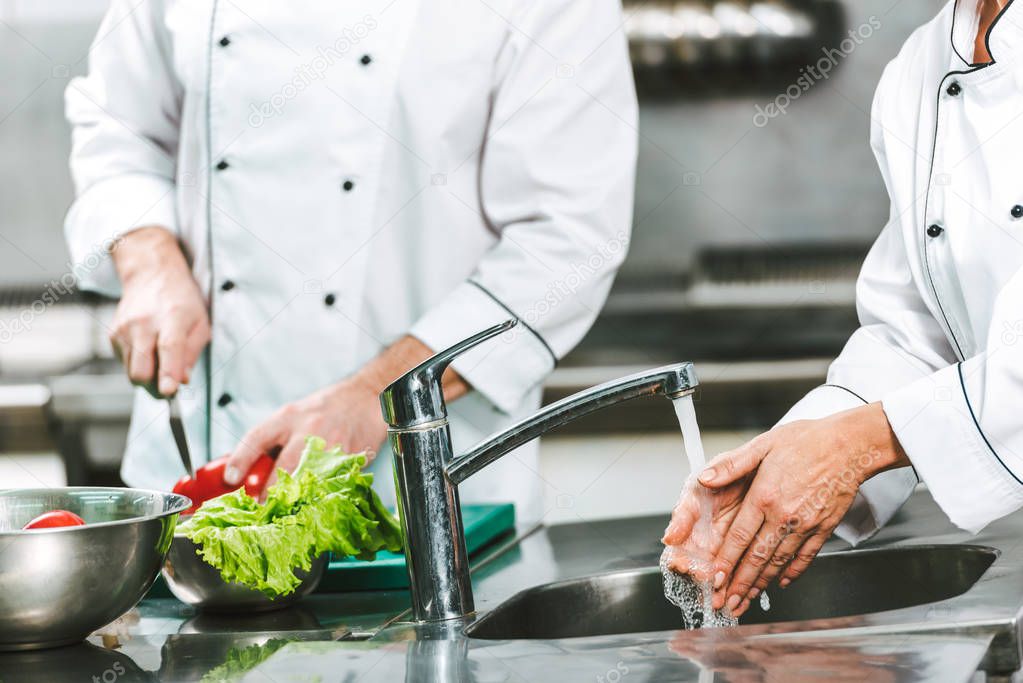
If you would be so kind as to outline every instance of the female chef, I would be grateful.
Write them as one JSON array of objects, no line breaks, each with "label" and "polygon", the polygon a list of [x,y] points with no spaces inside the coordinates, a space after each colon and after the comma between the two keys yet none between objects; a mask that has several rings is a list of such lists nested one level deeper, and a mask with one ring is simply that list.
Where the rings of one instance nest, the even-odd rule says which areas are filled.
[{"label": "female chef", "polygon": [[[890,219],[866,259],[856,288],[860,326],[830,369],[827,381],[795,406],[778,427],[713,460],[698,477],[715,502],[712,576],[716,603],[740,612],[777,576],[784,587],[804,571],[833,530],[854,543],[872,534],[896,512],[920,478],[954,524],[973,532],[1023,506],[1023,181],[1023,4],[1009,0],[960,0],[949,2],[936,18],[915,32],[883,74],[873,105],[871,141],[891,199]],[[698,506],[693,494],[678,508],[664,540],[673,546],[688,540]]]},{"label": "female chef", "polygon": [[[379,448],[386,437],[377,394],[388,382],[433,353],[499,321],[519,317],[518,331],[459,359],[445,385],[450,399],[474,390],[454,407],[453,438],[462,447],[536,408],[543,378],[590,327],[626,251],[631,220],[637,111],[619,3],[546,0],[479,2],[401,0],[277,3],[231,1],[114,0],[91,49],[89,75],[71,82],[65,99],[73,133],[72,170],[78,195],[66,219],[66,234],[75,259],[88,259],[98,245],[113,244],[108,257],[81,285],[121,297],[110,334],[134,383],[155,382],[161,395],[179,394],[196,463],[231,452],[227,483],[236,483],[259,453],[281,448],[278,465],[293,469],[308,434],[317,434],[352,451]],[[137,390],[122,476],[130,485],[166,489],[183,473],[167,425],[165,403]],[[466,497],[517,501],[530,517],[538,487],[535,445],[491,470]]]}]

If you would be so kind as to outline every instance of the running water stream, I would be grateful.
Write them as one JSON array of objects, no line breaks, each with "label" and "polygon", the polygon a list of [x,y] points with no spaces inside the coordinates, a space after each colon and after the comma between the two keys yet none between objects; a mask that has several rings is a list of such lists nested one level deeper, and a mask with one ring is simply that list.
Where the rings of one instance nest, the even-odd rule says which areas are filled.
[{"label": "running water stream", "polygon": [[[705,466],[704,452],[691,394],[673,400],[683,438],[684,448],[690,467],[690,474],[683,488],[679,504],[689,495],[696,495],[700,506],[699,520],[685,546],[666,546],[661,556],[660,565],[663,580],[665,597],[680,609],[685,627],[689,629],[705,627],[725,627],[737,625],[737,619],[731,616],[727,609],[713,610],[711,603],[713,592],[711,577],[712,557],[705,549],[711,547],[712,533],[712,501],[709,495],[701,495],[702,487],[696,478]],[[689,574],[680,574],[669,568],[669,562],[677,555],[685,555],[689,563]],[[695,576],[709,577],[698,581]]]}]

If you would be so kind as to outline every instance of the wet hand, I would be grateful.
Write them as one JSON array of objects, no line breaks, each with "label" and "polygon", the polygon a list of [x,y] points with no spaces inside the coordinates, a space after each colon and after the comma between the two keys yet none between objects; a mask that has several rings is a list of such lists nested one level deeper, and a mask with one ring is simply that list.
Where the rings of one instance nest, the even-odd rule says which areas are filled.
[{"label": "wet hand", "polygon": [[716,572],[729,578],[714,591],[714,608],[726,606],[739,615],[747,609],[748,601],[779,576],[782,588],[804,572],[850,507],[862,482],[880,471],[909,464],[889,424],[879,402],[840,413],[827,418],[789,423],[762,434],[740,448],[721,454],[711,462],[698,479],[704,486],[719,491],[753,475],[752,482],[717,551],[714,564]]},{"label": "wet hand", "polygon": [[[698,581],[716,580],[719,585],[725,578],[724,574],[714,577],[713,560],[729,527],[738,511],[752,477],[744,477],[733,483],[715,490],[711,490],[701,485],[693,474],[687,480],[662,540],[666,547],[668,566],[678,574],[688,574]],[[710,515],[710,522],[701,519],[707,511]]]}]

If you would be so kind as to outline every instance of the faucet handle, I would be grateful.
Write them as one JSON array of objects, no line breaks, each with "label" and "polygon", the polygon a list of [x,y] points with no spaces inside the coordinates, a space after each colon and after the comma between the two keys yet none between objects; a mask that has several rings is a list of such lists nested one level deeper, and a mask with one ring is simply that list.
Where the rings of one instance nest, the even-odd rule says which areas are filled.
[{"label": "faucet handle", "polygon": [[519,320],[510,319],[467,338],[436,354],[394,381],[381,394],[380,399],[385,420],[391,428],[402,429],[437,421],[448,417],[441,387],[441,377],[451,362],[458,356],[481,343],[499,335],[515,326]]}]

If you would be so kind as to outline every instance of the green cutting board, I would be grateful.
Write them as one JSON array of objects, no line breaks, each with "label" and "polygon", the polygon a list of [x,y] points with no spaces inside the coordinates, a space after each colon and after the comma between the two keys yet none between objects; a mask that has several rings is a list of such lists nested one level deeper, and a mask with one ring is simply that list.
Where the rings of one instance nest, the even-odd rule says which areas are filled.
[{"label": "green cutting board", "polygon": [[[363,590],[406,589],[409,584],[404,555],[383,551],[378,553],[374,561],[364,561],[351,558],[332,558],[316,592],[343,592]],[[462,506],[462,516],[468,551],[471,556],[514,528],[515,520],[514,504],[467,504]]]},{"label": "green cutting board", "polygon": [[[407,589],[409,584],[404,555],[384,551],[378,553],[374,561],[363,561],[352,558],[332,558],[316,591],[330,593],[366,590]],[[467,504],[462,506],[463,525],[470,556],[511,531],[515,523],[515,512],[513,503],[498,504]],[[151,598],[166,598],[172,596],[161,574],[146,597]]]}]

